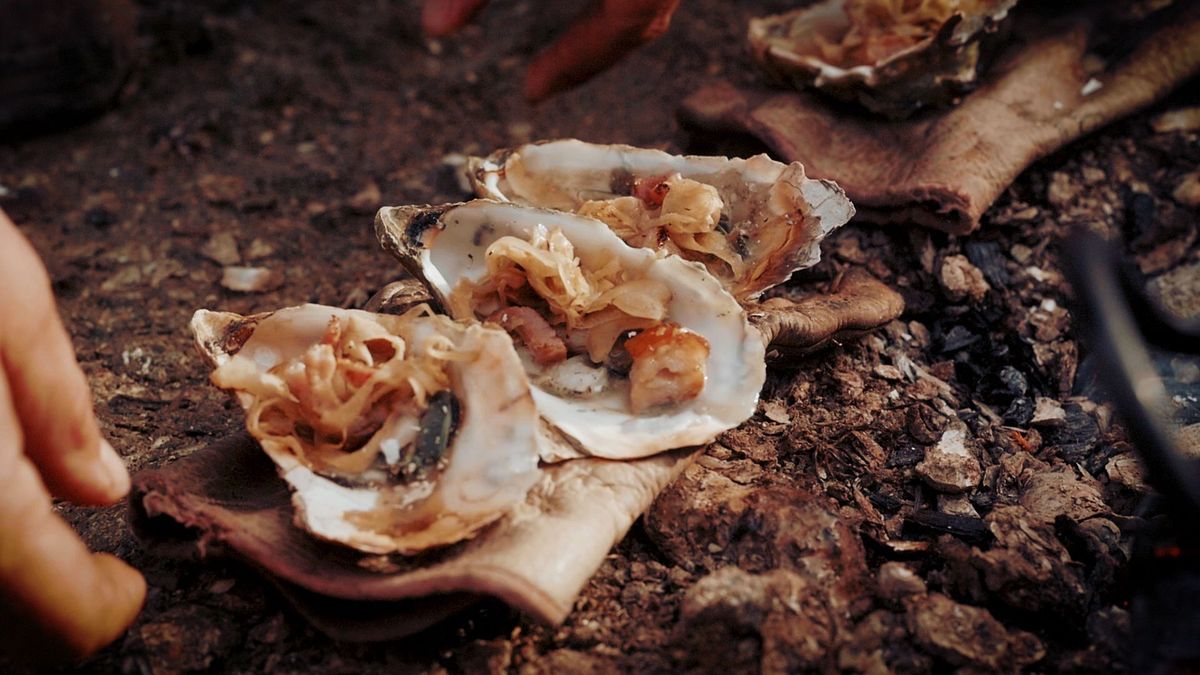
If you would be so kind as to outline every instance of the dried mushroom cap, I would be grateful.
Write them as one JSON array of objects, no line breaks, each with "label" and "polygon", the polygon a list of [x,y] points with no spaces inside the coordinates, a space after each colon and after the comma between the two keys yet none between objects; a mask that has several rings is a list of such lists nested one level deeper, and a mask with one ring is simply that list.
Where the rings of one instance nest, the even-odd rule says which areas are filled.
[{"label": "dried mushroom cap", "polygon": [[[496,152],[486,158],[473,157],[467,164],[467,176],[479,197],[577,213],[602,220],[630,245],[673,252],[704,265],[740,302],[755,298],[765,290],[788,279],[792,273],[820,261],[820,240],[853,217],[854,209],[842,190],[833,182],[808,178],[801,163],[779,163],[762,154],[748,158],[685,156],[624,145],[601,145],[572,139],[534,143]],[[655,181],[666,192],[654,195]],[[662,237],[646,236],[649,229]]]},{"label": "dried mushroom cap", "polygon": [[761,333],[771,353],[781,357],[793,357],[813,351],[836,339],[848,339],[874,329],[899,317],[905,308],[903,298],[896,292],[861,269],[852,267],[829,294],[816,295],[794,302],[777,297],[749,308],[751,322]]},{"label": "dried mushroom cap", "polygon": [[997,32],[1018,0],[923,0],[900,12],[897,5],[883,0],[827,0],[812,6],[778,15],[751,20],[748,35],[754,59],[778,81],[800,88],[811,87],[841,100],[858,103],[872,111],[896,119],[908,117],[923,107],[946,105],[973,87],[990,48],[997,40]]},{"label": "dried mushroom cap", "polygon": [[191,325],[201,352],[215,367],[213,382],[232,391],[247,411],[247,426],[293,491],[296,523],[319,538],[373,553],[413,553],[467,539],[520,502],[539,478],[538,414],[509,336],[496,329],[461,324],[417,311],[400,317],[307,304],[247,317],[225,312],[197,311]]}]

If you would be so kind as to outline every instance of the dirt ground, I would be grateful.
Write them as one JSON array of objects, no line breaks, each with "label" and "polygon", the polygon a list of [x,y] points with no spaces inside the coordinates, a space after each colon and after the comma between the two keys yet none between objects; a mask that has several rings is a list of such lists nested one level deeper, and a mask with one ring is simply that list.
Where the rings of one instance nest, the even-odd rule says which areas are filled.
[{"label": "dirt ground", "polygon": [[[150,588],[145,610],[127,634],[84,666],[95,671],[549,672],[869,670],[884,663],[894,670],[1123,670],[1131,657],[1128,562],[1147,487],[1111,408],[1090,400],[1095,364],[1077,340],[1061,270],[1061,239],[1071,225],[1085,222],[1128,241],[1141,267],[1188,308],[1197,283],[1196,212],[1171,196],[1185,175],[1200,168],[1197,130],[1155,132],[1150,121],[1165,109],[1200,103],[1197,88],[1072,146],[1028,170],[989,212],[979,233],[966,239],[895,227],[846,226],[826,243],[824,261],[792,283],[793,290],[819,290],[848,265],[863,266],[902,292],[909,306],[903,318],[865,339],[831,348],[771,373],[757,416],[710,447],[611,553],[562,627],[535,625],[497,603],[486,603],[416,638],[372,646],[333,642],[309,627],[255,573],[218,562],[176,562],[146,554],[128,530],[124,508],[61,510],[93,549],[114,552],[145,572]],[[580,89],[535,108],[520,100],[520,78],[530,50],[544,44],[580,3],[499,2],[460,37],[432,42],[418,33],[418,2],[303,0],[142,1],[140,63],[119,108],[81,127],[0,147],[0,202],[45,258],[105,433],[134,471],[171,462],[240,427],[241,412],[208,382],[185,325],[197,307],[254,312],[305,302],[357,306],[401,271],[375,244],[369,226],[379,204],[448,202],[462,197],[442,162],[447,153],[479,153],[533,139],[567,137],[685,150],[756,151],[748,140],[692,138],[674,123],[677,102],[708,77],[757,82],[741,40],[748,18],[792,3],[686,0],[668,36]],[[274,270],[283,283],[270,292],[238,293],[222,289],[219,243],[232,235],[241,262]],[[1200,422],[1194,394],[1177,396],[1183,422]]]}]

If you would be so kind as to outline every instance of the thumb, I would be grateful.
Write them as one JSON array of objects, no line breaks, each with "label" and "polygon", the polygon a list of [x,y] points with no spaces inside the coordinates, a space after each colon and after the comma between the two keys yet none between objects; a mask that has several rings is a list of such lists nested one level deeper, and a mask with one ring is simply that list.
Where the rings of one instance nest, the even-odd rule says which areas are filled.
[{"label": "thumb", "polygon": [[[90,553],[68,525],[53,512],[51,502],[31,462],[10,448],[0,448],[0,457],[16,465],[6,468],[6,488],[0,495],[0,614],[8,618],[0,635],[0,650],[31,662],[54,662],[86,656],[119,637],[140,611],[147,590],[141,574],[111,555]],[[11,443],[12,437],[0,440],[0,444]]]},{"label": "thumb", "polygon": [[5,371],[0,369],[0,474],[5,480],[0,495],[0,616],[6,617],[0,633],[0,652],[29,660],[51,661],[86,655],[115,639],[132,622],[144,601],[146,586],[140,574],[111,555],[93,555],[67,524],[54,512],[52,502],[37,468],[25,452],[23,429]]}]

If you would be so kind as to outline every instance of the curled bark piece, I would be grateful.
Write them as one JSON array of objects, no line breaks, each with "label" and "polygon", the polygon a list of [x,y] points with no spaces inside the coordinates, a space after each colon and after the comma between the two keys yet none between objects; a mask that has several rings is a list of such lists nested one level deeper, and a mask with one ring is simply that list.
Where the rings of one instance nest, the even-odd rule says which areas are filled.
[{"label": "curled bark piece", "polygon": [[[414,633],[485,597],[495,597],[541,621],[553,624],[563,622],[587,581],[653,498],[695,458],[699,448],[684,448],[629,462],[587,458],[543,465],[539,481],[522,505],[469,541],[410,557],[369,555],[319,541],[293,524],[294,513],[289,490],[269,459],[249,436],[243,434],[215,443],[165,467],[138,473],[130,499],[134,531],[149,548],[161,554],[186,557],[221,556],[239,559],[262,571],[313,625],[339,640],[389,640]],[[829,296],[816,296],[793,302],[777,299],[752,309],[753,320],[776,353],[797,353],[813,349],[831,340],[873,328],[897,316],[904,306],[898,295],[863,271],[850,270]],[[424,297],[417,288],[402,283],[387,288],[368,304],[378,311],[409,306]],[[244,340],[258,315],[229,330],[197,338],[212,341]]]},{"label": "curled bark piece", "polygon": [[773,298],[757,306],[748,307],[750,321],[762,334],[768,349],[768,359],[801,355],[818,349],[833,340],[848,339],[862,334],[899,317],[904,308],[904,301],[900,295],[862,269],[852,267],[840,280],[831,294],[813,296],[794,302],[781,298]]},{"label": "curled bark piece", "polygon": [[914,223],[958,234],[975,230],[984,211],[1028,165],[1072,141],[1156,101],[1200,71],[1200,3],[1177,3],[1150,20],[1154,25],[1122,28],[1124,36],[1133,38],[1134,49],[1105,71],[1089,74],[1082,64],[1089,48],[1104,29],[1092,8],[1052,20],[1033,12],[1013,30],[1019,36],[1000,57],[987,82],[954,108],[897,123],[832,108],[812,95],[765,90],[742,91],[724,82],[707,87],[685,100],[680,114],[685,123],[708,129],[747,132],[761,139],[784,159],[803,162],[810,175],[839,182],[866,221]]},{"label": "curled bark piece", "polygon": [[[545,623],[563,622],[583,586],[650,501],[695,455],[694,447],[625,463],[588,458],[544,467],[542,478],[523,505],[471,541],[413,557],[373,556],[321,542],[292,524],[293,512],[289,492],[268,458],[248,436],[240,435],[212,445],[166,467],[137,474],[131,498],[133,530],[153,549],[170,555],[223,555],[241,559],[266,573],[315,625],[338,638],[352,640],[387,640],[420,630],[482,596],[496,597]],[[444,599],[431,607],[429,595]]]}]

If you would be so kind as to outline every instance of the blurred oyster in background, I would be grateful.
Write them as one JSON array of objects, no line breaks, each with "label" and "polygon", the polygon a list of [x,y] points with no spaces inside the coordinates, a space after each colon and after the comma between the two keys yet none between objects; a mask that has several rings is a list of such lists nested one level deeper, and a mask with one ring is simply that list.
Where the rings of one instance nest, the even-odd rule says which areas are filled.
[{"label": "blurred oyster in background", "polygon": [[949,104],[972,87],[985,65],[987,53],[1001,38],[1000,28],[1018,0],[829,0],[802,9],[750,21],[749,38],[755,60],[776,79],[799,88],[812,87],[841,100],[859,103],[871,111],[896,119],[907,117],[924,107]]}]

